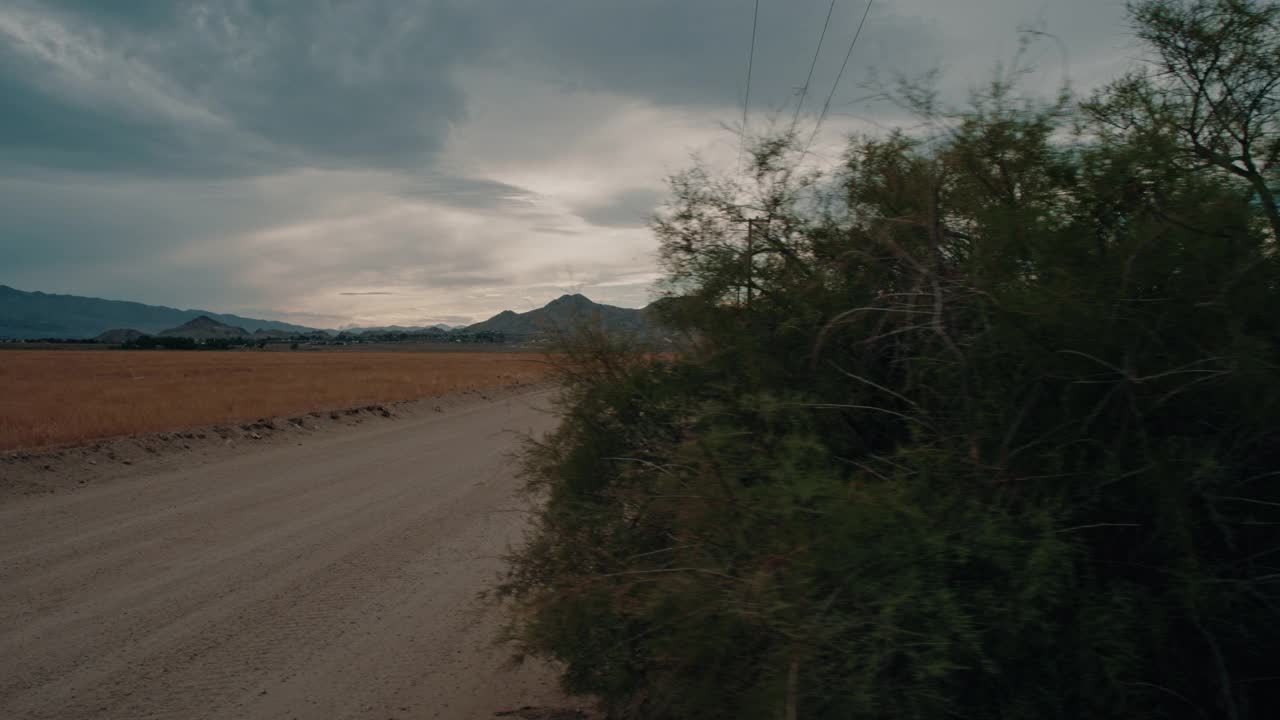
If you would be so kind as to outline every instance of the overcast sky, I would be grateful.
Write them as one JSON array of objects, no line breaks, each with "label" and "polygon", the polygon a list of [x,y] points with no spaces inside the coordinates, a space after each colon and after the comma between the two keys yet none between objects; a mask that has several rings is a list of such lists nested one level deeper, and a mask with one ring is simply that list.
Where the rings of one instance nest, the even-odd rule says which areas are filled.
[{"label": "overcast sky", "polygon": [[[735,160],[743,97],[754,0],[280,0],[2,0],[0,21],[0,283],[28,290],[81,294],[282,319],[311,325],[464,323],[507,309],[528,310],[566,292],[581,292],[598,301],[633,307],[645,305],[655,276],[654,243],[645,220],[663,197],[665,177],[689,164],[692,153],[729,168]],[[834,101],[819,145],[894,121],[891,109],[861,101],[872,67],[884,75],[941,68],[943,89],[959,95],[1016,52],[1019,27],[1036,26],[1062,39],[1034,47],[1035,81],[1051,91],[1067,70],[1078,90],[1112,77],[1136,55],[1120,0],[876,0]],[[810,63],[830,0],[761,0],[748,128],[790,115]],[[866,2],[838,0],[802,116],[812,122],[830,88]]]}]

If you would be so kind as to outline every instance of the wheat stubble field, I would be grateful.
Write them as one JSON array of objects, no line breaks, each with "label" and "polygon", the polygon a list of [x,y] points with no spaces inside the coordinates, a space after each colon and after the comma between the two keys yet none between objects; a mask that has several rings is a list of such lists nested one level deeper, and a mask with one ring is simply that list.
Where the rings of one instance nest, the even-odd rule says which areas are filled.
[{"label": "wheat stubble field", "polygon": [[544,358],[538,354],[481,352],[212,352],[92,350],[76,351],[29,350],[0,352],[0,451],[79,443],[103,438],[177,429],[436,396],[452,392],[537,382],[544,377]]}]

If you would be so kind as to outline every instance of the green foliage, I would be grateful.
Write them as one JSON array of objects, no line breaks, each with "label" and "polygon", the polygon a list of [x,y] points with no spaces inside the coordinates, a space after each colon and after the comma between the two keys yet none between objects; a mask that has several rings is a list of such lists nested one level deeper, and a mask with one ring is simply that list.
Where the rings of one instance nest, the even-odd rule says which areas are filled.
[{"label": "green foliage", "polygon": [[[947,123],[952,130],[927,142],[902,134],[852,141],[840,169],[827,175],[798,173],[799,153],[788,137],[757,144],[748,187],[697,168],[673,180],[673,201],[657,223],[672,296],[658,306],[666,325],[687,340],[679,356],[654,358],[597,333],[571,342],[562,369],[564,422],[556,434],[528,448],[527,476],[547,502],[503,589],[518,605],[512,631],[528,650],[563,661],[569,690],[597,695],[618,718],[1080,718],[1269,717],[1280,704],[1274,657],[1280,636],[1280,269],[1268,214],[1252,184],[1175,160],[1187,141],[1144,120],[1149,131],[1110,133],[1091,115],[1075,125],[1066,99],[1045,105],[1020,101],[1007,83],[996,82]],[[1257,11],[1255,2],[1200,4]]]},{"label": "green foliage", "polygon": [[1193,170],[1213,169],[1250,187],[1275,239],[1280,239],[1280,206],[1276,197],[1280,152],[1280,4],[1266,0],[1144,0],[1131,5],[1137,35],[1153,50],[1151,63],[1122,77],[1084,105],[1097,131],[1114,138],[1140,139],[1166,152],[1166,161]]}]

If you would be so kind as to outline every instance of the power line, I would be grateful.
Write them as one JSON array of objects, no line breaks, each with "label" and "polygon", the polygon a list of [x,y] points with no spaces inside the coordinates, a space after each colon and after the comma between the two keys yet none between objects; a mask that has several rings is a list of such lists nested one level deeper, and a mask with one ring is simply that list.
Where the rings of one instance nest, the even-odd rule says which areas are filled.
[{"label": "power line", "polygon": [[831,0],[828,12],[825,19],[806,80],[801,89],[799,100],[793,117],[793,121],[791,125],[793,132],[797,123],[801,109],[812,79],[823,41],[829,25],[836,2],[836,0]]},{"label": "power line", "polygon": [[738,158],[738,171],[741,172],[741,163],[747,128],[747,118],[748,112],[755,43],[756,39],[759,4],[759,0],[755,0],[750,49],[748,63],[745,95],[744,96],[743,115]]},{"label": "power line", "polygon": [[802,153],[802,157],[807,153],[809,147],[815,139],[828,112],[831,103],[855,46],[863,29],[874,0],[869,0],[859,23],[832,88],[824,104],[814,129]]}]

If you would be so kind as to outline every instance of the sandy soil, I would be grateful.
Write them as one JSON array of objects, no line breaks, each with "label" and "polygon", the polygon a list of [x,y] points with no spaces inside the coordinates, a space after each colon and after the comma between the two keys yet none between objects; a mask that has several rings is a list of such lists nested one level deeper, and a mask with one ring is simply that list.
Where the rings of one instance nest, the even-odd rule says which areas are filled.
[{"label": "sandy soil", "polygon": [[9,456],[0,463],[0,718],[378,718],[553,717],[532,707],[564,709],[554,717],[575,717],[546,666],[508,667],[509,650],[493,644],[501,613],[476,598],[501,569],[500,557],[522,532],[527,515],[507,458],[519,432],[546,432],[555,422],[545,411],[547,390],[499,397],[476,394],[323,418],[276,428],[233,428],[224,438],[212,429],[175,439],[140,438],[41,456]]}]

